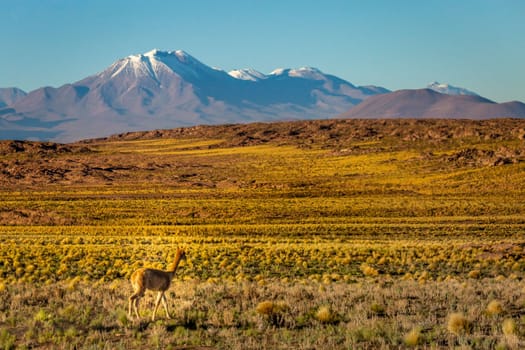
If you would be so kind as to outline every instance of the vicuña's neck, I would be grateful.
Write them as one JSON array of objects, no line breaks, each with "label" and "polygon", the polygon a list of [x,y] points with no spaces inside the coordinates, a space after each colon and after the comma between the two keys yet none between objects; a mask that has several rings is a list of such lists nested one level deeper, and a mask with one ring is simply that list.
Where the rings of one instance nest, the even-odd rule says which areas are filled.
[{"label": "vicu\u00f1a's neck", "polygon": [[173,274],[176,272],[176,271],[178,267],[181,260],[181,258],[182,254],[179,252],[177,252],[177,254],[173,262],[170,270],[168,271]]}]

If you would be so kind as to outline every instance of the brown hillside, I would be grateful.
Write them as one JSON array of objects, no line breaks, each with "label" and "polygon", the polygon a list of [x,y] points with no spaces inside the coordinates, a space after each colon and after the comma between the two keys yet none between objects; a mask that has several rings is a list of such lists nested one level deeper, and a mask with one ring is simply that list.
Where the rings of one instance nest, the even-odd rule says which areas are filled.
[{"label": "brown hillside", "polygon": [[[194,162],[180,157],[118,151],[117,146],[120,141],[167,139],[206,139],[218,141],[201,146],[193,146],[201,149],[238,147],[267,144],[326,149],[331,155],[359,154],[416,148],[425,144],[426,150],[421,150],[422,156],[459,166],[474,166],[503,165],[522,161],[525,157],[525,147],[521,141],[518,147],[508,147],[503,144],[525,139],[525,120],[505,119],[477,121],[473,120],[435,120],[389,119],[385,120],[327,120],[242,124],[215,126],[202,126],[121,134],[102,139],[88,140],[74,144],[63,144],[22,141],[0,141],[0,185],[7,187],[18,186],[38,186],[44,184],[89,184],[134,183],[144,181],[170,184],[176,186],[218,186],[226,183],[242,186],[240,179],[226,177],[228,170]],[[457,143],[451,149],[456,150],[445,155],[434,155],[433,151],[447,143]],[[497,144],[494,149],[478,149],[476,144],[481,142]],[[354,144],[363,141],[381,142],[372,147],[361,147]]]},{"label": "brown hillside", "polygon": [[525,139],[525,120],[515,119],[473,120],[430,119],[334,119],[330,120],[299,121],[266,123],[236,124],[215,126],[200,126],[162,130],[124,133],[105,138],[83,141],[84,144],[89,144],[122,140],[138,140],[162,138],[198,138],[221,139],[226,140],[219,146],[223,147],[244,146],[268,143],[300,145],[306,146],[310,144],[314,144],[329,147],[339,145],[351,140],[375,140],[390,137],[404,141],[417,140],[441,140],[455,138],[476,137],[482,139]]}]

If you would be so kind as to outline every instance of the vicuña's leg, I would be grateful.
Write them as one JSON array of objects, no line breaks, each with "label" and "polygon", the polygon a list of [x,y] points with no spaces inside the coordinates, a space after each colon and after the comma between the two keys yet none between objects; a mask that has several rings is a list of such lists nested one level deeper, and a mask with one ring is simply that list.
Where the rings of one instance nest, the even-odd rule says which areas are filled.
[{"label": "vicu\u00f1a's leg", "polygon": [[135,300],[134,304],[134,308],[135,314],[138,320],[140,319],[139,310],[139,304],[141,297],[137,297]]},{"label": "vicu\u00f1a's leg", "polygon": [[163,298],[164,292],[160,291],[157,296],[153,313],[152,317],[152,321],[156,320],[155,319],[156,314],[157,310],[162,298]]},{"label": "vicu\u00f1a's leg", "polygon": [[167,318],[170,319],[171,319],[168,309],[167,303],[167,299],[164,293],[163,292],[162,299],[163,305],[166,312]]},{"label": "vicu\u00f1a's leg", "polygon": [[132,317],[132,305],[134,300],[131,295],[129,298],[128,312],[128,316],[131,317]]},{"label": "vicu\u00f1a's leg", "polygon": [[130,303],[129,304],[129,313],[131,318],[131,308],[133,308],[135,314],[138,320],[140,319],[140,316],[138,310],[139,302],[142,295],[138,293],[134,293],[129,299]]},{"label": "vicu\u00f1a's leg", "polygon": [[134,310],[138,318],[138,313],[136,309],[136,305],[138,302],[138,298],[140,298],[139,294],[137,293],[133,293],[129,298],[129,303],[128,314],[131,318],[132,316],[132,309]]}]

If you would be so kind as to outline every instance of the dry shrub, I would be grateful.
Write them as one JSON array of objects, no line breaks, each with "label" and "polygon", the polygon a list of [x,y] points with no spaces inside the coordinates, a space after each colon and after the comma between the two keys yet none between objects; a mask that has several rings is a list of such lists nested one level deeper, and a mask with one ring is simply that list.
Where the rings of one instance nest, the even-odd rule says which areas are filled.
[{"label": "dry shrub", "polygon": [[264,317],[268,324],[276,327],[280,327],[284,326],[285,322],[285,315],[289,308],[285,302],[281,301],[282,302],[263,301],[256,306],[256,312]]},{"label": "dry shrub", "polygon": [[386,314],[386,309],[385,305],[375,302],[377,303],[372,303],[370,306],[370,310],[373,315],[380,316],[385,316]]},{"label": "dry shrub", "polygon": [[469,278],[477,279],[480,278],[481,274],[482,273],[478,270],[473,270],[469,272],[468,275]]},{"label": "dry shrub", "polygon": [[467,332],[469,327],[469,322],[467,318],[461,313],[453,313],[449,315],[449,316],[447,324],[447,330],[454,334],[459,335],[463,334]]},{"label": "dry shrub", "polygon": [[258,304],[256,308],[256,312],[262,315],[268,315],[272,312],[274,307],[274,303],[271,301],[263,301]]},{"label": "dry shrub", "polygon": [[79,276],[75,277],[70,280],[69,281],[66,287],[66,289],[70,292],[71,292],[78,289],[81,279],[81,278],[82,277]]},{"label": "dry shrub", "polygon": [[335,318],[335,316],[329,306],[321,306],[317,311],[315,315],[315,318],[320,322],[324,324],[326,324],[334,322]]},{"label": "dry shrub", "polygon": [[486,313],[491,316],[501,314],[503,311],[503,306],[501,302],[497,300],[493,300],[487,305],[486,309]]},{"label": "dry shrub", "polygon": [[362,264],[360,268],[364,275],[372,277],[377,276],[379,275],[379,271],[372,267],[366,264]]},{"label": "dry shrub", "polygon": [[513,319],[508,318],[510,319],[505,319],[502,324],[502,328],[503,334],[508,335],[506,336],[513,335],[516,333],[517,326],[516,323]]},{"label": "dry shrub", "polygon": [[404,339],[404,344],[408,346],[416,346],[420,343],[421,335],[421,329],[420,327],[417,327],[413,328],[404,336],[403,341]]}]

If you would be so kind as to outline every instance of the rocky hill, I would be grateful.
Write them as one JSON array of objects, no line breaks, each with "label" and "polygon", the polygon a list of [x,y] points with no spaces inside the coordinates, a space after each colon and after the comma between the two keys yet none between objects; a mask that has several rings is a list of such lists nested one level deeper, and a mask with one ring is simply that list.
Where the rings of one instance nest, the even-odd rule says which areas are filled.
[{"label": "rocky hill", "polygon": [[[290,146],[301,148],[326,150],[331,156],[343,156],[419,149],[421,161],[438,162],[448,166],[462,167],[499,166],[525,161],[525,120],[513,119],[485,120],[425,120],[403,119],[369,120],[347,120],[343,119],[269,123],[238,124],[214,126],[204,126],[119,134],[106,138],[86,140],[78,143],[64,144],[21,141],[0,141],[0,183],[4,186],[30,186],[42,184],[105,184],[113,182],[145,181],[145,176],[161,181],[187,183],[188,174],[216,177],[222,171],[209,168],[198,170],[198,164],[183,162],[177,157],[142,153],[139,149],[145,141],[189,142],[188,150],[246,147],[259,145]],[[175,179],[172,174],[182,169],[189,170]],[[127,144],[126,152],[120,150],[120,144]],[[198,174],[200,170],[209,175]],[[181,151],[187,149],[183,147],[176,150]]]}]

